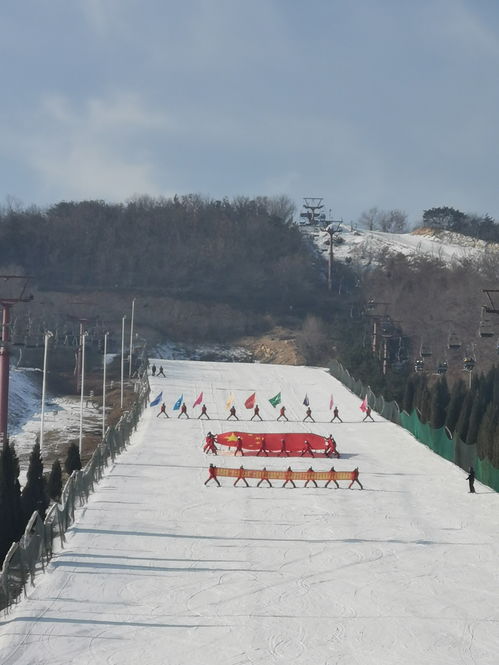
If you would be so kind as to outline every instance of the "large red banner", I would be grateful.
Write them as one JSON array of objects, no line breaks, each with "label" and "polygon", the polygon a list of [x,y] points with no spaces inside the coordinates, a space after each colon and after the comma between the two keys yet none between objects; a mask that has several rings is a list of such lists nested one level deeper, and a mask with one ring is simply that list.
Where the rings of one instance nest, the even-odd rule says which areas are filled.
[{"label": "large red banner", "polygon": [[269,452],[279,453],[282,446],[282,441],[284,438],[286,450],[292,453],[301,453],[306,446],[305,441],[308,441],[314,451],[324,452],[325,446],[325,440],[323,436],[309,433],[252,433],[232,431],[223,433],[217,435],[216,439],[218,444],[236,448],[238,436],[242,441],[242,448],[246,451],[258,451],[261,447],[263,439],[265,442],[265,446]]}]

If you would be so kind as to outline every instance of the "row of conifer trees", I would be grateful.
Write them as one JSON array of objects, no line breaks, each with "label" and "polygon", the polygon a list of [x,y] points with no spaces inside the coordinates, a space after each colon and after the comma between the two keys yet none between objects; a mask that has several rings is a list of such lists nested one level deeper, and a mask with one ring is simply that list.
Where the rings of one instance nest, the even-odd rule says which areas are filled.
[{"label": "row of conifer trees", "polygon": [[[4,440],[0,457],[0,565],[13,542],[18,541],[22,535],[28,522],[34,511],[38,511],[43,520],[51,501],[59,501],[63,486],[63,473],[61,462],[57,458],[53,463],[49,473],[43,474],[43,464],[38,441],[34,446],[30,455],[26,483],[22,489],[19,480],[20,469],[19,462],[14,445]],[[64,469],[68,477],[75,470],[81,469],[81,462],[78,447],[75,443],[69,445],[64,465]]]},{"label": "row of conifer trees", "polygon": [[445,375],[432,383],[426,375],[419,374],[408,376],[402,408],[409,413],[417,407],[421,421],[429,424],[434,428],[446,427],[453,436],[457,436],[468,445],[476,444],[479,457],[487,459],[495,468],[499,468],[499,369],[495,365],[486,373],[473,377],[469,388],[463,380],[456,381],[450,390]]}]

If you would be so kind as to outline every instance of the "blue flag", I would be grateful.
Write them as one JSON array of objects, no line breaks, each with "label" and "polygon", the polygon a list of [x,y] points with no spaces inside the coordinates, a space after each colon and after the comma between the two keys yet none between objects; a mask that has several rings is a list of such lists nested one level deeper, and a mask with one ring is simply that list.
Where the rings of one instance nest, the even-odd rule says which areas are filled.
[{"label": "blue flag", "polygon": [[306,393],[304,400],[303,399],[303,404],[308,407],[310,402],[309,401],[308,395]]},{"label": "blue flag", "polygon": [[155,399],[150,403],[150,407],[153,407],[158,405],[162,400],[162,394],[163,396],[162,390]]},{"label": "blue flag", "polygon": [[178,399],[173,407],[173,410],[179,410],[183,402],[183,393]]}]

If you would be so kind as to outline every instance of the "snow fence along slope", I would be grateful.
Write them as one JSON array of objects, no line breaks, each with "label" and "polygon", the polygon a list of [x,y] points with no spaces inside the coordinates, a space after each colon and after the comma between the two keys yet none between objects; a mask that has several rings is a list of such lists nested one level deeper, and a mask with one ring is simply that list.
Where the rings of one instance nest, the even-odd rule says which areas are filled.
[{"label": "snow fence along slope", "polygon": [[[155,418],[160,408],[147,409],[128,450],[119,457],[71,528],[66,548],[54,557],[46,574],[37,578],[36,587],[0,624],[0,661],[2,665],[63,664],[229,665],[282,663],[400,665],[475,663],[496,665],[499,651],[499,495],[477,483],[477,495],[468,495],[464,472],[428,450],[405,431],[374,414],[376,423],[361,423],[360,400],[321,369],[248,364],[161,361],[167,378],[151,378],[151,399],[162,390],[170,417],[175,400],[183,394],[189,409],[201,390],[210,416],[225,419],[209,421]],[[303,431],[334,435],[343,457],[339,460],[238,457],[247,468],[305,468],[349,470],[358,466],[365,490],[234,487],[226,478],[221,488],[203,485],[210,460],[222,466],[235,466],[232,455],[206,458],[201,449],[206,432],[227,431],[225,402],[232,392],[239,416],[252,416],[241,404],[255,390],[264,423],[239,422],[234,426],[252,432]],[[278,412],[266,401],[280,390],[291,423],[274,422]],[[344,423],[330,425],[329,399],[332,392]],[[317,424],[302,424],[306,392]]]}]

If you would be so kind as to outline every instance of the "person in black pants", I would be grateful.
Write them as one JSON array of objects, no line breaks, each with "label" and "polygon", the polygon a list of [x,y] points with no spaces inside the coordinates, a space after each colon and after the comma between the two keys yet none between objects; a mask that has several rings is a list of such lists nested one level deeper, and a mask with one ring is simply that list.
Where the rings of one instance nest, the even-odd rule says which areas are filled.
[{"label": "person in black pants", "polygon": [[473,466],[469,466],[469,474],[467,478],[467,479],[469,483],[469,492],[472,493],[476,493],[474,487],[475,476],[475,472]]}]

